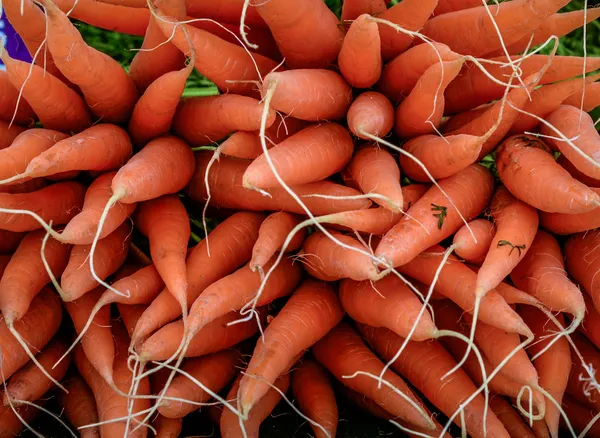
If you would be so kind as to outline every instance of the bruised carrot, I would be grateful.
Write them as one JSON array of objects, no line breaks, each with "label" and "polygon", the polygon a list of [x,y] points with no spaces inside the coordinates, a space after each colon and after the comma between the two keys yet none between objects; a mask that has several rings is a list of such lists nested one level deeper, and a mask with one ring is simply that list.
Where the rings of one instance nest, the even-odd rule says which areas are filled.
[{"label": "bruised carrot", "polygon": [[[480,266],[485,259],[493,239],[495,232],[495,228],[493,223],[484,219],[475,219],[469,223],[469,228],[465,224],[455,235],[453,241],[455,247],[455,252],[458,256],[467,261]],[[475,234],[477,241],[474,241],[471,232]]]},{"label": "bruised carrot", "polygon": [[582,107],[582,111],[588,112],[592,111],[596,107],[600,106],[600,82],[595,82],[588,85],[583,89],[573,94],[563,101],[563,105],[570,105],[574,106],[578,108]]},{"label": "bruised carrot", "polygon": [[[76,428],[98,422],[98,417],[96,405],[93,394],[83,379],[79,375],[75,374],[64,381],[64,385],[70,393],[59,392],[58,401],[67,420]],[[100,438],[100,434],[98,426],[80,429],[81,438]]]},{"label": "bruised carrot", "polygon": [[29,124],[35,120],[36,116],[30,105],[23,99],[19,100],[19,91],[11,83],[7,72],[5,71],[0,72],[0,120],[10,121],[14,118],[14,123],[26,125]]},{"label": "bruised carrot", "polygon": [[17,137],[17,136],[25,131],[25,128],[13,124],[12,126],[7,122],[0,120],[0,150],[4,149],[9,147]]},{"label": "bruised carrot", "polygon": [[[386,2],[383,0],[347,0],[342,3],[341,20],[344,22],[357,19],[360,15],[365,14],[376,15],[382,13],[387,9]],[[335,437],[335,433],[331,435]],[[318,434],[315,430],[318,438]]]},{"label": "bruised carrot", "polygon": [[596,274],[600,268],[600,254],[597,250],[600,243],[600,236],[597,231],[590,231],[590,232],[574,234],[568,239],[563,248],[565,263],[567,271],[588,295],[592,297],[596,310],[600,309],[600,289],[596,283]]},{"label": "bruised carrot", "polygon": [[360,138],[367,138],[364,133],[370,134],[374,136],[385,137],[392,129],[394,122],[394,110],[389,100],[382,94],[370,91],[359,95],[353,102],[348,111],[347,118],[349,128],[353,134]]},{"label": "bruised carrot", "polygon": [[352,87],[359,88],[368,88],[374,85],[380,77],[382,68],[381,48],[381,44],[378,27],[374,21],[369,20],[369,14],[362,14],[353,21],[344,39],[338,58],[338,64],[341,74]]},{"label": "bruised carrot", "polygon": [[592,210],[600,205],[600,196],[595,192],[573,178],[555,162],[546,145],[536,137],[524,135],[519,135],[507,138],[497,151],[496,160],[498,173],[502,181],[509,191],[519,199],[542,211],[561,213],[584,213]]},{"label": "bruised carrot", "polygon": [[[257,240],[252,249],[252,257],[249,264],[250,270],[255,271],[260,268],[264,270],[265,265],[271,257],[275,255],[277,251],[281,250],[289,233],[300,223],[300,218],[295,215],[284,212],[277,212],[268,216],[263,222],[260,227]],[[286,249],[288,252],[297,250],[301,245],[306,235],[306,229],[302,228],[292,238]]]}]

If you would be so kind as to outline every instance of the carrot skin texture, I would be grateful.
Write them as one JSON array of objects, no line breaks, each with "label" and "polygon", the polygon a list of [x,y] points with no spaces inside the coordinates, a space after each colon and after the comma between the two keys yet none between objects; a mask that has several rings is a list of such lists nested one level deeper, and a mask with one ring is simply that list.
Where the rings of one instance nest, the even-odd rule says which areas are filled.
[{"label": "carrot skin texture", "polygon": [[[342,4],[341,18],[342,22],[351,21],[357,19],[360,15],[365,14],[376,15],[384,12],[387,8],[386,2],[383,0],[345,0]],[[331,435],[335,437],[335,434]]]},{"label": "carrot skin texture", "polygon": [[[338,412],[336,399],[328,376],[325,370],[315,362],[311,360],[302,360],[295,368],[292,374],[291,381],[291,389],[301,411],[312,420],[320,424],[331,437],[336,437],[338,418]],[[320,428],[310,425],[316,438],[326,438],[327,435]]]},{"label": "carrot skin texture", "polygon": [[591,232],[574,234],[566,242],[563,249],[564,258],[567,271],[588,295],[592,297],[596,310],[600,310],[600,287],[598,287],[595,274],[600,270],[600,252],[597,251],[600,240],[600,236],[596,230]]},{"label": "carrot skin texture", "polygon": [[490,398],[489,405],[491,410],[504,425],[510,436],[517,436],[525,438],[537,438],[534,433],[524,421],[521,416],[502,395],[496,394]]},{"label": "carrot skin texture", "polygon": [[[456,232],[463,223],[454,207],[448,205],[448,201],[439,189],[434,186],[408,210],[407,215],[384,236],[375,253],[376,257],[383,257],[391,261],[392,265],[396,267],[404,264],[413,259],[424,250]],[[493,178],[488,170],[475,164],[468,167],[454,175],[439,182],[440,187],[448,194],[464,217],[468,221],[480,214],[487,204],[492,194],[493,186]],[[435,216],[432,207],[436,205],[443,207],[447,205],[445,218],[441,220],[441,216]],[[465,197],[466,186],[470,188],[470,193]],[[428,230],[430,234],[423,233],[422,225]]]},{"label": "carrot skin texture", "polygon": [[347,118],[349,128],[354,135],[360,138],[368,139],[364,132],[379,137],[385,137],[391,130],[394,124],[394,110],[391,103],[385,95],[377,92],[370,91],[359,95],[353,102],[348,111]]},{"label": "carrot skin texture", "polygon": [[451,12],[466,9],[482,5],[478,0],[446,0],[440,1],[434,12],[434,16],[440,15]]},{"label": "carrot skin texture", "polygon": [[26,233],[18,233],[2,230],[0,230],[0,254],[12,254],[17,248],[24,237]]},{"label": "carrot skin texture", "polygon": [[[69,394],[67,394],[61,391],[58,396],[58,401],[66,418],[74,427],[78,428],[82,426],[99,422],[95,399],[91,390],[84,380],[78,375],[74,374],[65,381],[63,383]],[[100,438],[99,426],[81,429],[81,438]]]},{"label": "carrot skin texture", "polygon": [[[572,349],[571,354],[572,364],[571,372],[569,378],[567,389],[568,394],[578,402],[584,405],[590,410],[597,413],[600,403],[597,398],[588,396],[587,385],[585,378],[589,377],[589,372],[584,368],[582,362]],[[598,365],[600,365],[600,355],[597,348],[580,333],[575,332],[571,335],[574,343],[584,359],[586,366],[596,370]],[[584,377],[583,381],[580,377]]]},{"label": "carrot skin texture", "polygon": [[[581,433],[587,426],[594,417],[594,412],[586,406],[576,400],[568,394],[565,394],[563,401],[562,407],[566,415],[569,419],[573,427],[577,433]],[[594,438],[600,437],[600,425],[596,422],[588,432],[587,437]],[[562,420],[560,424],[563,424]]]},{"label": "carrot skin texture", "polygon": [[[0,72],[0,119],[9,122],[14,118],[15,124],[27,125],[36,120],[36,116],[32,108],[24,99],[18,100],[19,92],[11,83],[7,71]],[[15,109],[17,110],[15,115]]]},{"label": "carrot skin texture", "polygon": [[[52,221],[54,225],[61,225],[69,222],[80,210],[83,204],[85,187],[79,183],[71,181],[54,184],[33,192],[22,194],[12,194],[0,193],[0,208],[29,210],[34,211],[47,223]],[[16,232],[31,231],[42,228],[39,222],[29,216],[0,213],[0,229]]]},{"label": "carrot skin texture", "polygon": [[584,300],[586,304],[586,313],[583,321],[579,327],[580,331],[585,335],[587,339],[591,342],[598,348],[600,348],[600,312],[597,311],[594,305],[592,298],[588,295],[584,293]]},{"label": "carrot skin texture", "polygon": [[600,202],[600,196],[589,188],[573,178],[555,162],[546,145],[535,137],[523,135],[507,138],[497,151],[496,160],[498,173],[503,183],[514,196],[541,211],[550,212],[575,214],[588,212],[596,208]]},{"label": "carrot skin texture", "polygon": [[0,120],[0,150],[2,150],[9,147],[17,137],[19,135],[25,131],[23,127],[16,125],[9,126],[9,122],[7,122]]},{"label": "carrot skin texture", "polygon": [[151,425],[157,430],[156,438],[178,438],[182,432],[183,426],[181,419],[172,419],[165,417],[159,414],[154,420]]},{"label": "carrot skin texture", "polygon": [[596,107],[600,106],[600,82],[596,82],[587,85],[585,89],[585,95],[583,89],[573,94],[563,101],[563,105],[570,105],[581,109],[586,112],[590,112]]},{"label": "carrot skin texture", "polygon": [[338,64],[341,74],[350,85],[356,88],[369,88],[375,84],[380,77],[382,69],[381,46],[381,42],[377,23],[369,19],[369,14],[362,14],[352,22],[345,37],[338,58]]},{"label": "carrot skin texture", "polygon": [[[271,258],[275,254],[282,249],[288,235],[296,225],[300,224],[300,217],[286,212],[277,212],[269,215],[263,222],[260,227],[257,240],[252,249],[252,257],[249,265],[250,269],[254,271],[258,268],[262,268]],[[306,228],[301,228],[290,241],[286,248],[287,252],[295,251],[301,246],[306,236]]]},{"label": "carrot skin texture", "polygon": [[[187,12],[190,16],[197,17],[207,17],[222,23],[239,24],[243,5],[243,0],[229,0],[216,4],[211,0],[194,0],[186,3],[187,8]],[[266,27],[266,23],[260,16],[256,8],[249,7],[247,13],[245,23],[251,27],[257,26],[262,28]]]},{"label": "carrot skin texture", "polygon": [[299,286],[279,313],[270,323],[265,331],[263,340],[257,343],[247,368],[246,374],[240,381],[238,397],[242,412],[249,412],[269,390],[269,383],[273,384],[286,370],[291,364],[292,359],[311,346],[325,335],[342,320],[344,313],[340,302],[332,287],[324,283],[311,280],[307,280]]},{"label": "carrot skin texture", "polygon": [[600,181],[590,177],[586,175],[576,168],[562,153],[556,161],[573,177],[584,184],[591,188],[600,188]]},{"label": "carrot skin texture", "polygon": [[475,234],[477,242],[476,244],[468,228],[464,226],[455,234],[452,245],[456,245],[455,253],[463,259],[471,263],[481,266],[490,247],[495,233],[495,228],[493,223],[484,219],[475,219],[469,223],[470,230]]}]

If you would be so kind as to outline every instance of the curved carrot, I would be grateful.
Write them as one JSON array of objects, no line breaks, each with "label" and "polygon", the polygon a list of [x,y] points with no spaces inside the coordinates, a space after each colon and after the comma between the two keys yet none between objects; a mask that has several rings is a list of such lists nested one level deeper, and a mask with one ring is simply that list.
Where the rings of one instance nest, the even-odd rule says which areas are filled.
[{"label": "curved carrot", "polygon": [[[342,3],[341,19],[343,23],[357,19],[360,15],[365,14],[376,15],[382,13],[387,9],[386,2],[383,0],[347,0]],[[317,433],[317,438],[321,438],[316,431],[314,432]],[[331,435],[335,437],[335,433]]]},{"label": "curved carrot", "polygon": [[[597,208],[586,213],[576,214],[552,213],[540,212],[540,225],[552,233],[562,235],[567,235],[595,229],[600,227],[600,219],[598,214],[599,210]],[[593,190],[600,195],[600,188],[594,188]]]},{"label": "curved carrot", "polygon": [[563,105],[571,105],[580,108],[583,102],[583,111],[588,112],[592,111],[596,107],[600,106],[600,82],[595,82],[588,85],[583,89],[573,94],[563,101]]},{"label": "curved carrot", "polygon": [[[247,188],[269,189],[279,187],[280,183],[271,169],[271,163],[284,182],[289,185],[297,185],[320,181],[340,171],[350,160],[354,149],[352,140],[348,131],[340,125],[333,123],[327,123],[306,128],[275,146],[268,152],[271,162],[269,163],[265,155],[261,155],[250,164],[243,175],[243,185]],[[315,162],[321,163],[316,167]]]},{"label": "curved carrot", "polygon": [[600,289],[597,285],[596,278],[596,274],[600,268],[600,254],[597,250],[600,244],[600,235],[595,231],[575,234],[568,239],[563,248],[565,263],[567,271],[586,293],[592,297],[596,310],[600,309]]},{"label": "curved carrot", "polygon": [[[98,422],[98,416],[96,404],[93,393],[89,387],[79,375],[75,374],[64,381],[64,385],[70,393],[59,392],[58,401],[63,413],[70,424],[77,428]],[[81,438],[100,438],[99,426],[80,429]]]},{"label": "curved carrot", "polygon": [[367,138],[364,134],[365,132],[372,135],[380,137],[385,137],[391,130],[394,124],[394,110],[389,100],[382,94],[370,91],[359,95],[353,102],[348,111],[347,118],[349,128],[353,134],[360,138]]},{"label": "curved carrot", "polygon": [[565,156],[561,154],[559,158],[557,159],[557,163],[561,165],[570,175],[584,184],[591,188],[600,188],[600,181],[590,177],[586,175],[576,168]]},{"label": "curved carrot", "polygon": [[325,335],[342,320],[344,313],[340,302],[332,287],[324,283],[311,280],[307,280],[300,285],[276,317],[270,322],[265,331],[262,340],[257,343],[247,368],[246,373],[240,382],[238,396],[238,405],[243,413],[249,412],[269,390],[270,385],[288,369],[297,355],[309,348]]},{"label": "curved carrot", "polygon": [[330,70],[320,69],[299,69],[269,73],[264,79],[261,91],[263,98],[270,90],[274,89],[271,101],[271,108],[302,120],[314,121],[331,120],[338,120],[345,116],[352,101],[352,89],[340,75]]},{"label": "curved carrot", "polygon": [[[290,232],[301,222],[298,216],[285,212],[277,212],[268,216],[263,222],[260,227],[257,240],[252,249],[252,257],[249,264],[250,270],[255,271],[259,268],[264,270],[265,265],[271,257],[281,250]],[[286,248],[287,252],[294,251],[301,247],[306,235],[306,229],[302,227],[294,236]]]},{"label": "curved carrot", "polygon": [[[453,244],[455,247],[455,253],[463,259],[471,263],[481,266],[488,252],[495,233],[495,228],[493,223],[484,219],[475,219],[469,223],[469,228],[465,225],[458,230],[453,239]],[[476,243],[473,239],[471,232],[476,235]]]},{"label": "curved carrot", "polygon": [[25,128],[13,124],[12,126],[7,122],[0,120],[0,150],[7,148],[11,145],[18,135],[24,132]]},{"label": "curved carrot", "polygon": [[594,209],[600,205],[600,196],[595,192],[573,178],[555,162],[546,145],[536,137],[523,135],[511,137],[504,141],[498,150],[496,156],[497,169],[501,180],[511,193],[524,202],[542,211],[561,213],[584,213]]},{"label": "curved carrot", "polygon": [[338,58],[338,64],[341,74],[350,85],[356,88],[369,88],[377,82],[381,75],[382,68],[381,47],[381,42],[378,27],[376,23],[369,19],[369,14],[363,14],[353,21],[344,39]]},{"label": "curved carrot", "polygon": [[360,323],[369,325],[373,327],[384,327],[406,339],[415,325],[416,328],[410,337],[414,340],[419,341],[433,338],[437,330],[429,312],[425,311],[418,320],[417,318],[421,312],[422,304],[416,296],[401,279],[394,275],[390,275],[372,284],[368,281],[357,282],[352,280],[342,280],[340,287],[339,296],[344,309],[352,319]]},{"label": "curved carrot", "polygon": [[19,91],[11,84],[7,71],[2,71],[0,74],[0,119],[6,121],[11,121],[14,114],[14,123],[26,125],[31,123],[35,120],[36,116],[30,105],[23,99],[19,100]]}]

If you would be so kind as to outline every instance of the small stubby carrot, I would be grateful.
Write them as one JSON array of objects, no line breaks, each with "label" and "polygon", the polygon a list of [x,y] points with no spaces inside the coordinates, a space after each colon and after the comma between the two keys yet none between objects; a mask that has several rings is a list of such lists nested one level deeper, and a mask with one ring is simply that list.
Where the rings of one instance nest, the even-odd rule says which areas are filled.
[{"label": "small stubby carrot", "polygon": [[524,438],[536,438],[534,431],[525,423],[523,418],[502,395],[495,394],[490,397],[489,406],[492,411],[502,423],[510,436],[518,436]]},{"label": "small stubby carrot", "polygon": [[420,135],[433,133],[441,124],[445,105],[444,92],[449,83],[459,74],[464,63],[463,59],[434,64],[425,71],[411,92],[400,104],[396,109],[394,131],[401,137],[410,138]]},{"label": "small stubby carrot", "polygon": [[[250,270],[255,271],[260,268],[264,270],[265,265],[277,252],[281,250],[289,234],[301,221],[298,216],[285,212],[277,212],[269,215],[263,222],[260,227],[257,240],[252,249],[252,257],[249,264]],[[292,238],[286,248],[287,252],[295,251],[301,246],[306,236],[306,229],[302,228]]]},{"label": "small stubby carrot", "polygon": [[[304,242],[300,254],[304,262],[305,268],[310,275],[323,281],[334,281],[344,278],[349,278],[357,281],[368,280],[374,280],[378,277],[379,273],[374,263],[368,255],[363,252],[369,251],[355,238],[336,231],[329,231],[330,235],[346,246],[344,247],[340,245],[323,232],[317,231],[309,236]],[[355,250],[349,249],[348,247],[354,248]]]},{"label": "small stubby carrot", "polygon": [[25,131],[25,128],[15,124],[11,125],[7,121],[0,120],[0,150],[4,149],[9,147],[17,137],[17,136]]},{"label": "small stubby carrot", "polygon": [[499,187],[493,196],[490,206],[492,217],[496,226],[496,230],[488,251],[477,276],[476,293],[485,293],[494,288],[507,276],[529,251],[538,230],[539,219],[536,209],[517,199],[504,187]]},{"label": "small stubby carrot", "polygon": [[313,361],[308,359],[304,359],[293,369],[291,380],[291,389],[300,409],[308,418],[322,426],[324,430],[311,424],[311,427],[316,438],[323,438],[336,436],[338,421],[338,410],[335,395],[329,378],[326,372],[320,365]]},{"label": "small stubby carrot", "polygon": [[7,254],[12,254],[17,248],[24,237],[26,233],[19,233],[2,230],[0,230],[0,254],[6,255]]},{"label": "small stubby carrot", "polygon": [[[241,130],[251,131],[259,129],[264,106],[261,102],[251,97],[231,93],[215,96],[186,98],[180,103],[173,119],[173,130],[193,145],[204,145],[219,141],[234,131]],[[268,117],[267,126],[271,126],[275,120],[275,112],[270,109]]]},{"label": "small stubby carrot", "polygon": [[[426,414],[420,402],[402,378],[388,369],[382,376],[384,381],[388,382],[391,386],[384,385],[378,386],[377,380],[364,375],[353,375],[358,371],[366,372],[378,376],[382,373],[384,365],[380,360],[365,344],[358,333],[346,323],[341,323],[313,346],[312,351],[317,361],[330,371],[341,383],[373,400],[381,407],[393,415],[419,427],[434,429],[434,424]],[[406,395],[406,399],[390,388],[392,387]],[[351,378],[343,378],[346,376],[354,376]],[[411,404],[407,399],[412,400]]]},{"label": "small stubby carrot", "polygon": [[[488,252],[495,233],[495,228],[493,223],[484,219],[475,219],[469,223],[469,228],[465,225],[457,231],[453,239],[453,244],[455,247],[455,253],[460,257],[466,261],[480,266],[483,262]],[[475,235],[477,242],[474,241],[471,232]]]},{"label": "small stubby carrot", "polygon": [[569,105],[574,106],[581,109],[586,112],[589,112],[600,105],[600,82],[595,82],[588,85],[583,89],[573,94],[563,101],[563,105]]},{"label": "small stubby carrot", "polygon": [[[63,383],[69,392],[68,394],[61,391],[58,395],[58,402],[67,420],[76,428],[98,422],[98,417],[95,399],[91,390],[84,380],[77,374],[73,374],[66,379]],[[100,438],[99,426],[80,429],[81,438]]]},{"label": "small stubby carrot", "polygon": [[596,274],[600,269],[600,242],[600,234],[596,231],[578,233],[570,236],[563,248],[563,252],[567,271],[586,293],[592,297],[596,309],[600,311],[600,288],[597,283],[596,278]]},{"label": "small stubby carrot", "polygon": [[350,85],[356,88],[369,88],[375,84],[380,77],[382,69],[381,44],[377,23],[369,19],[369,14],[362,14],[353,21],[348,30],[343,42],[338,58],[338,64],[341,74]]},{"label": "small stubby carrot", "polygon": [[[249,188],[267,189],[280,187],[280,183],[271,167],[271,163],[282,180],[289,185],[298,185],[321,181],[343,169],[350,160],[354,149],[353,142],[349,132],[340,125],[332,122],[308,127],[288,138],[267,151],[271,162],[270,164],[265,154],[261,155],[250,164],[244,173],[243,180],[244,187]],[[315,165],[317,161],[319,165]]]},{"label": "small stubby carrot", "polygon": [[[75,245],[70,256],[68,264],[63,273],[61,279],[62,299],[67,302],[75,300],[97,287],[98,283],[92,275],[89,264],[87,260],[90,255],[92,245]],[[97,266],[97,274],[100,278],[105,279],[119,269],[124,262],[128,254],[131,235],[131,225],[128,223],[123,223],[120,227],[104,239],[100,240],[96,248],[95,257],[102,261]]]},{"label": "small stubby carrot", "polygon": [[506,188],[517,198],[542,211],[549,212],[573,214],[588,212],[600,206],[600,196],[594,191],[573,178],[562,168],[555,161],[546,144],[536,137],[525,135],[511,136],[503,142],[496,154],[496,161],[498,173]]},{"label": "small stubby carrot", "polygon": [[[215,393],[219,392],[234,378],[240,355],[236,350],[230,349],[202,357],[189,359],[184,362],[182,371],[192,376]],[[165,393],[165,398],[158,409],[159,413],[168,418],[181,418],[198,409],[197,403],[204,403],[211,399],[211,395],[198,386],[185,375],[177,375]],[[169,398],[177,398],[181,400],[187,400],[191,403],[186,403],[182,401],[169,400]]]},{"label": "small stubby carrot", "polygon": [[347,118],[349,128],[353,134],[360,138],[369,138],[364,134],[366,133],[379,137],[385,137],[392,129],[394,122],[394,110],[390,102],[386,96],[380,93],[372,91],[368,91],[358,96],[353,102],[348,111]]},{"label": "small stubby carrot", "polygon": [[[73,181],[67,181],[54,184],[33,192],[21,194],[12,194],[0,193],[0,209],[13,209],[34,212],[46,223],[52,221],[53,225],[62,225],[69,222],[82,208],[86,188],[80,183]],[[42,228],[41,224],[34,218],[28,215],[0,212],[0,229],[16,232],[31,231]]]},{"label": "small stubby carrot", "polygon": [[420,341],[433,338],[437,330],[431,316],[427,310],[420,316],[422,304],[417,297],[402,280],[394,275],[390,275],[372,284],[368,281],[357,282],[352,280],[342,280],[339,293],[340,300],[344,309],[355,321],[375,327],[384,327],[406,339],[412,331],[411,340]]},{"label": "small stubby carrot", "polygon": [[[208,183],[210,190],[210,204],[219,207],[241,210],[262,211],[284,211],[301,214],[307,214],[300,205],[281,187],[266,190],[271,196],[264,196],[255,190],[248,190],[243,187],[243,176],[250,163],[246,160],[223,156],[210,168],[208,176]],[[297,194],[314,215],[320,215],[367,208],[372,204],[368,199],[351,199],[360,195],[358,191],[348,187],[328,181],[314,182],[290,187]],[[208,197],[205,180],[207,168],[213,154],[199,151],[196,155],[196,170],[186,191],[191,198],[201,201],[206,201]],[[316,196],[324,196],[330,199],[323,199]],[[337,197],[350,199],[334,199]]]},{"label": "small stubby carrot", "polygon": [[299,69],[280,72],[273,72],[265,76],[260,93],[264,99],[272,91],[271,108],[302,120],[312,121],[333,120],[342,119],[346,114],[352,102],[352,88],[339,74],[331,70],[319,69]]},{"label": "small stubby carrot", "polygon": [[346,0],[342,4],[341,18],[343,22],[354,20],[363,14],[377,15],[383,12],[387,9],[386,2],[383,0]]},{"label": "small stubby carrot", "polygon": [[14,118],[14,122],[17,124],[27,125],[34,121],[36,116],[30,105],[23,99],[19,100],[19,90],[13,86],[6,71],[1,71],[0,75],[0,119],[9,122]]},{"label": "small stubby carrot", "polygon": [[238,397],[238,405],[243,413],[249,412],[269,390],[270,385],[288,369],[296,356],[316,343],[341,321],[344,315],[344,310],[333,288],[326,283],[311,280],[307,280],[298,287],[282,309],[268,325],[261,340],[258,341],[244,375],[240,382]]},{"label": "small stubby carrot", "polygon": [[[424,250],[456,232],[464,223],[457,211],[458,210],[467,222],[481,213],[491,198],[494,183],[490,172],[479,164],[474,164],[450,177],[439,181],[439,188],[435,185],[427,193],[411,206],[406,215],[389,232],[385,234],[375,253],[376,257],[384,258],[394,266],[399,266],[412,260]],[[454,205],[449,204],[448,198],[452,200]]]},{"label": "small stubby carrot", "polygon": [[600,406],[600,400],[592,395],[596,392],[589,387],[589,370],[597,370],[600,365],[600,354],[598,349],[588,340],[581,334],[576,332],[571,335],[571,339],[582,357],[585,364],[585,369],[581,360],[572,348],[571,350],[572,366],[567,387],[567,392],[576,400],[588,408],[597,412]]}]

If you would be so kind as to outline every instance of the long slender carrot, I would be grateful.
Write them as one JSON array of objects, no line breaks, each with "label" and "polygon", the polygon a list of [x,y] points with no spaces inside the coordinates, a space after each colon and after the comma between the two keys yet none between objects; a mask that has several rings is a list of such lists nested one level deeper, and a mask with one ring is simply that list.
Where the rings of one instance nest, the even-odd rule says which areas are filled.
[{"label": "long slender carrot", "polygon": [[[70,393],[59,392],[58,401],[67,420],[76,428],[98,422],[98,416],[96,404],[93,393],[84,380],[79,375],[75,374],[64,381],[64,385]],[[81,438],[100,438],[99,426],[81,429]]]},{"label": "long slender carrot", "polygon": [[368,138],[364,133],[380,137],[385,137],[392,129],[394,122],[394,110],[388,98],[382,94],[377,92],[369,91],[358,96],[353,102],[348,111],[347,118],[349,128],[353,134],[360,138]]},{"label": "long slender carrot", "polygon": [[[471,263],[481,266],[488,252],[495,233],[495,228],[493,223],[484,219],[475,219],[469,223],[469,227],[463,226],[455,235],[453,239],[453,243],[456,247],[454,252],[461,258]],[[477,242],[474,241],[471,232],[475,234]]]},{"label": "long slender carrot", "polygon": [[30,105],[23,99],[19,100],[19,91],[11,83],[7,72],[0,72],[0,119],[6,121],[11,121],[14,114],[14,122],[18,124],[27,125],[31,123],[35,120],[36,116]]},{"label": "long slender carrot", "polygon": [[381,49],[381,44],[378,27],[374,21],[369,20],[369,14],[363,14],[356,18],[352,23],[344,39],[338,58],[338,64],[341,74],[348,83],[354,87],[359,88],[368,88],[372,86],[377,82],[381,75],[382,66]]},{"label": "long slender carrot", "polygon": [[15,124],[11,125],[8,122],[0,120],[0,150],[7,148],[11,145],[18,135],[24,132],[25,128]]},{"label": "long slender carrot", "polygon": [[596,231],[574,234],[568,239],[563,248],[565,263],[567,271],[588,295],[592,296],[596,310],[600,309],[600,289],[597,284],[596,279],[596,274],[600,268],[600,252],[597,251],[600,241],[600,234]]},{"label": "long slender carrot", "polygon": [[[281,250],[289,233],[301,222],[299,216],[284,212],[277,212],[268,216],[263,222],[260,227],[257,240],[252,249],[252,258],[249,264],[250,269],[255,271],[259,268],[264,270],[265,265],[277,251]],[[287,247],[287,251],[296,251],[302,244],[306,235],[306,229],[302,228],[299,232],[294,235]]]}]

